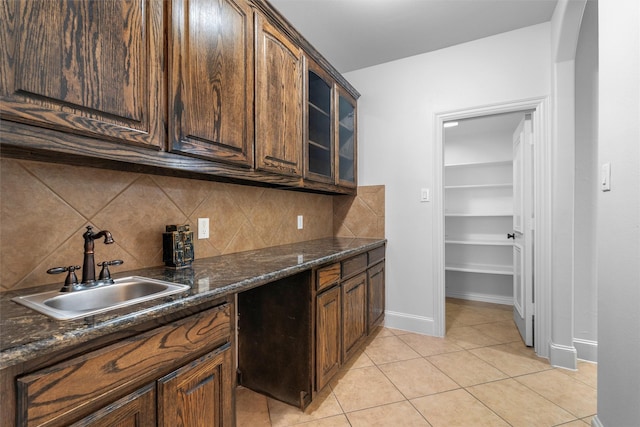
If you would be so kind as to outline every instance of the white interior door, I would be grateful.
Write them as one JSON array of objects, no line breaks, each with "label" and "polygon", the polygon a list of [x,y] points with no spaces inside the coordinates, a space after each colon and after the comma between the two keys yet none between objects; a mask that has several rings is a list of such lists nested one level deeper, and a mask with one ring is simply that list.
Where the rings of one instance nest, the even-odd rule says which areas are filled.
[{"label": "white interior door", "polygon": [[523,340],[527,346],[533,346],[534,283],[533,270],[533,246],[534,238],[533,219],[533,144],[531,119],[528,114],[519,124],[513,136],[513,234],[508,235],[514,239],[513,252],[513,291],[514,305],[513,316]]}]

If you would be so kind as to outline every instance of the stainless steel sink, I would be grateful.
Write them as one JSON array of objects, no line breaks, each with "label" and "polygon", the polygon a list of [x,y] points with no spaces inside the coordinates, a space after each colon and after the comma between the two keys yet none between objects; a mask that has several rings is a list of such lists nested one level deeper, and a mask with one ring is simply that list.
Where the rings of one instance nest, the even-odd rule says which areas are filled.
[{"label": "stainless steel sink", "polygon": [[12,300],[57,320],[70,320],[105,312],[135,304],[184,292],[191,288],[187,285],[178,284],[137,276],[132,276],[113,280],[116,283],[73,292],[64,293],[57,291],[52,291],[13,298]]}]

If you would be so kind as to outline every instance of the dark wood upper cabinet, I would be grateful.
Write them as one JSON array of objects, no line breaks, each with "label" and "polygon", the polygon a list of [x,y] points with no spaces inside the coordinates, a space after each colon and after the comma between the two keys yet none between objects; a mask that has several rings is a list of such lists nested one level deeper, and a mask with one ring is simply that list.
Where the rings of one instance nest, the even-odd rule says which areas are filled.
[{"label": "dark wood upper cabinet", "polygon": [[302,176],[302,75],[303,69],[301,49],[286,35],[260,14],[256,12],[256,96],[255,100],[256,124],[256,169],[288,175]]},{"label": "dark wood upper cabinet", "polygon": [[169,49],[169,126],[170,150],[189,155],[251,167],[253,166],[253,42],[254,36],[253,29],[252,10],[244,0],[173,0],[171,11],[171,23]]},{"label": "dark wood upper cabinet", "polygon": [[69,0],[4,0],[0,8],[0,118],[95,137],[160,148],[164,143],[164,96],[162,90],[163,37],[163,2],[152,0],[111,0],[91,1]]},{"label": "dark wood upper cabinet", "polygon": [[338,148],[336,157],[337,179],[337,184],[341,186],[350,187],[357,187],[357,157],[356,110],[357,104],[355,99],[337,85],[336,108],[336,135]]},{"label": "dark wood upper cabinet", "polygon": [[333,81],[311,58],[306,59],[305,87],[306,101],[305,105],[304,166],[304,175],[305,179],[331,184],[335,184],[335,141],[334,132]]}]

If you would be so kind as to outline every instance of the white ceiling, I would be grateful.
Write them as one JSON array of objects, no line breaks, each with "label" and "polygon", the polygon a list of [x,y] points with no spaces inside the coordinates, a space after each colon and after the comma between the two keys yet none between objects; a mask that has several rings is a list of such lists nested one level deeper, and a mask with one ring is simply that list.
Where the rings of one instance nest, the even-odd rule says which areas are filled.
[{"label": "white ceiling", "polygon": [[343,73],[443,48],[516,29],[549,21],[558,0],[269,0],[339,72]]}]

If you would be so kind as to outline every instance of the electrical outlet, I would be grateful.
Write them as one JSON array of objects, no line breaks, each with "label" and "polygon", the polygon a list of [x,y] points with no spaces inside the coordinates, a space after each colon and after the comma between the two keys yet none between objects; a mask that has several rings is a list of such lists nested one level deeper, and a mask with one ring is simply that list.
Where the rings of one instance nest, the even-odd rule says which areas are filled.
[{"label": "electrical outlet", "polygon": [[208,239],[209,237],[209,218],[198,218],[198,239]]},{"label": "electrical outlet", "polygon": [[297,229],[299,230],[303,229],[303,215],[298,215],[297,218]]}]

